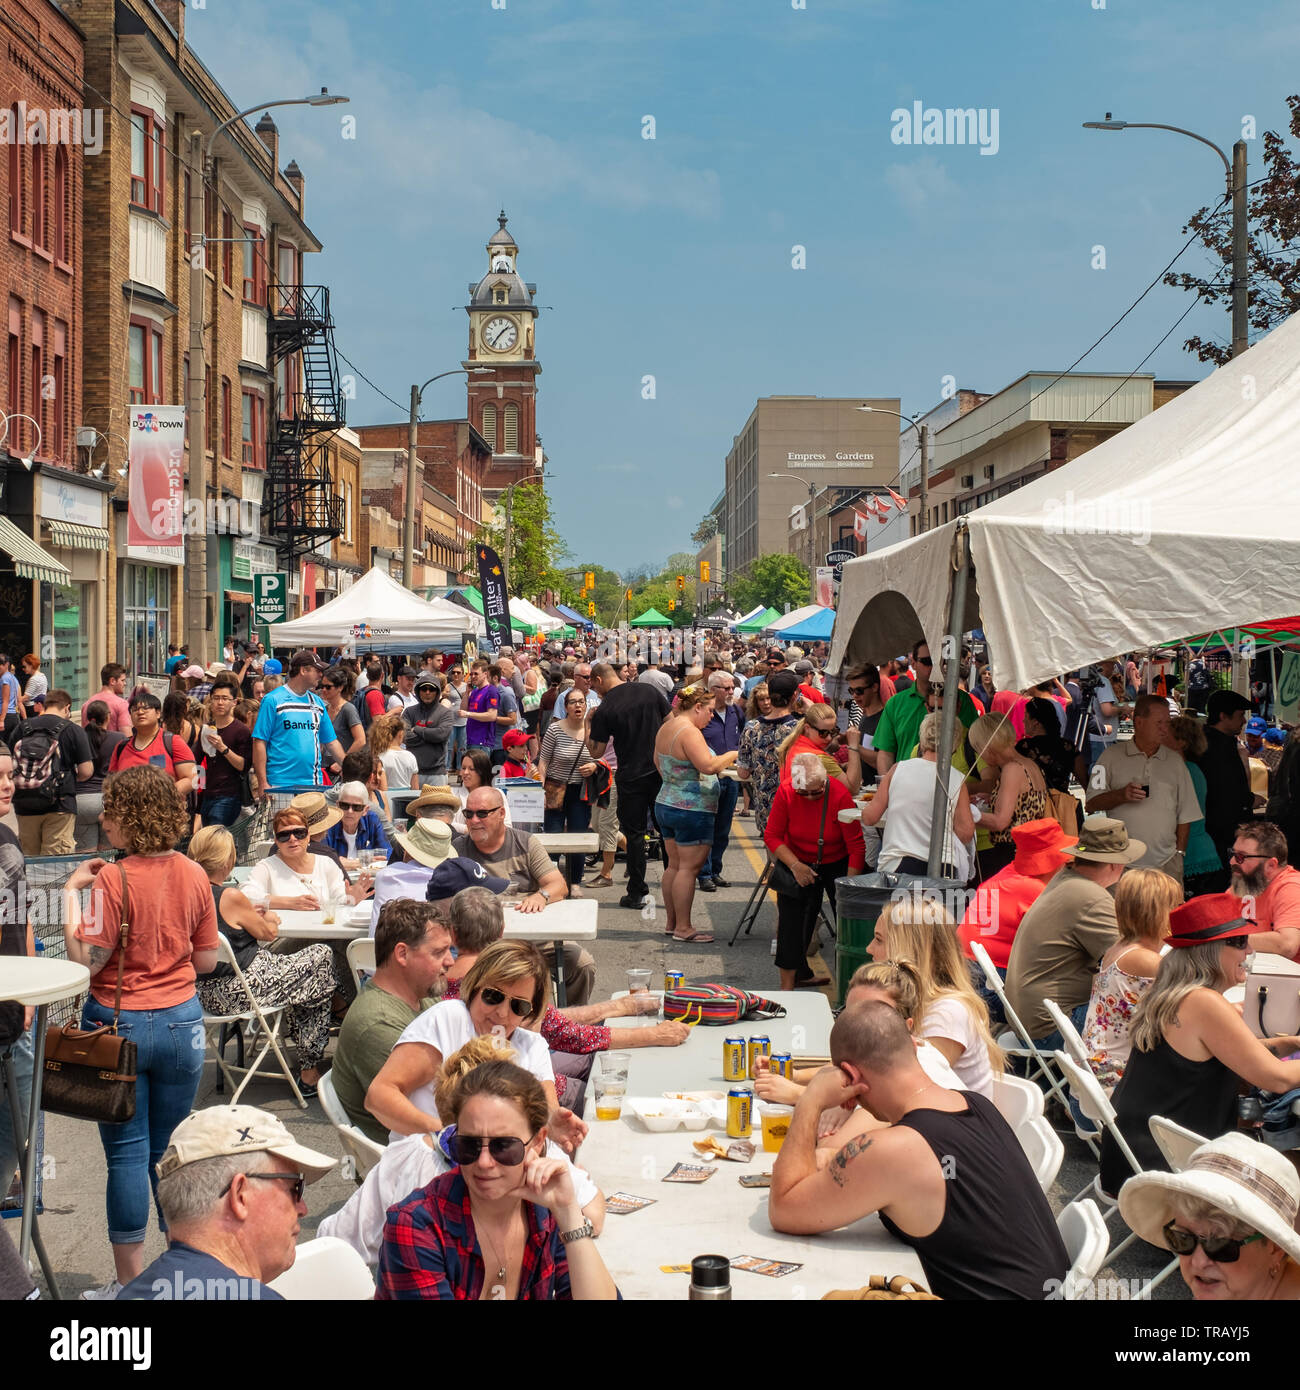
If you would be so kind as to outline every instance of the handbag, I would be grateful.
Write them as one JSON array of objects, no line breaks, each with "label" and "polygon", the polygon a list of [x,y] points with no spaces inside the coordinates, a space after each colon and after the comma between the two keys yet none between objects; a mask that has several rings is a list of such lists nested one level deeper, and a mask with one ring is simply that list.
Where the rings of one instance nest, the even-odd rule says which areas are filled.
[{"label": "handbag", "polygon": [[785,1008],[766,998],[726,984],[704,983],[666,991],[664,999],[664,1017],[666,1021],[681,1021],[689,1024],[730,1025],[747,1019],[782,1018],[786,1013]]},{"label": "handbag", "polygon": [[549,810],[557,810],[563,807],[569,779],[572,775],[586,750],[585,736],[575,756],[565,779],[556,781],[548,777],[544,784],[544,807]]},{"label": "handbag", "polygon": [[[799,884],[791,868],[782,861],[774,857],[768,880],[768,887],[780,896],[798,897],[816,885],[803,885]],[[829,782],[823,794],[816,860],[811,866],[815,871],[821,867],[824,846],[824,835],[829,796]]]},{"label": "handbag", "polygon": [[90,1029],[54,1026],[46,1031],[42,1107],[47,1112],[109,1124],[123,1124],[134,1118],[136,1106],[137,1043],[118,1034],[125,958],[129,940],[128,882],[121,862],[115,865],[122,879],[122,899],[118,969],[113,1022]]},{"label": "handbag", "polygon": [[1251,1032],[1261,1039],[1300,1034],[1300,964],[1268,953],[1256,953],[1246,976],[1242,1015]]}]

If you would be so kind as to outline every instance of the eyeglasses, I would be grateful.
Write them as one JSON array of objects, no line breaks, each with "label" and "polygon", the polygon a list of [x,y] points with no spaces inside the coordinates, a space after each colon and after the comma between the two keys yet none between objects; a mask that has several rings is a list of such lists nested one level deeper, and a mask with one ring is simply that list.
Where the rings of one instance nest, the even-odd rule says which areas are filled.
[{"label": "eyeglasses", "polygon": [[346,812],[363,812],[367,809],[366,805],[340,801],[337,803],[339,811]]},{"label": "eyeglasses", "polygon": [[523,1162],[528,1142],[512,1136],[487,1137],[463,1135],[458,1131],[450,1138],[449,1147],[453,1159],[459,1166],[468,1166],[476,1163],[486,1145],[493,1161],[503,1166],[517,1166]]},{"label": "eyeglasses", "polygon": [[1243,854],[1233,850],[1230,855],[1230,861],[1237,863],[1244,863],[1249,860],[1260,860],[1272,857],[1260,854]]},{"label": "eyeglasses", "polygon": [[494,807],[494,808],[474,810],[466,808],[464,814],[467,821],[478,819],[485,819],[503,809],[502,807]]},{"label": "eyeglasses", "polygon": [[[260,1180],[283,1181],[291,1183],[290,1193],[295,1204],[302,1201],[306,1183],[306,1176],[300,1172],[259,1172],[242,1174],[249,1180]],[[234,1178],[219,1195],[224,1196],[232,1189]]]},{"label": "eyeglasses", "polygon": [[1227,938],[1222,940],[1221,944],[1235,950],[1247,951],[1249,948],[1249,937],[1244,935]]},{"label": "eyeglasses", "polygon": [[924,665],[928,667],[933,665],[932,659],[928,656],[917,656],[915,659],[918,665]]},{"label": "eyeglasses", "polygon": [[1208,1258],[1218,1263],[1233,1263],[1237,1261],[1243,1246],[1265,1238],[1261,1232],[1243,1239],[1236,1239],[1212,1236],[1199,1236],[1178,1226],[1171,1220],[1161,1229],[1168,1248],[1177,1255],[1184,1256],[1191,1255],[1198,1244]]},{"label": "eyeglasses", "polygon": [[[535,1006],[533,1000],[510,996],[509,1000],[511,1012],[518,1018],[527,1018],[533,1013]],[[500,1006],[508,998],[504,992],[490,987],[485,987],[480,990],[480,996],[485,1004],[493,1008]]]},{"label": "eyeglasses", "polygon": [[296,827],[275,833],[275,839],[277,843],[285,843],[291,840],[304,840],[308,838],[309,832],[306,827]]}]

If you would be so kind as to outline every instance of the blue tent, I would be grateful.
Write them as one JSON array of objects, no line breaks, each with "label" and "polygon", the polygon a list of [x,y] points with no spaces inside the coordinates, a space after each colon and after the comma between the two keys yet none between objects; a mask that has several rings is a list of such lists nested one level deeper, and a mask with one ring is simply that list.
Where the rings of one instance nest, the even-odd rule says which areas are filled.
[{"label": "blue tent", "polygon": [[803,623],[793,627],[783,629],[774,635],[782,641],[791,642],[830,641],[835,619],[835,610],[825,608]]},{"label": "blue tent", "polygon": [[594,624],[591,619],[579,613],[572,608],[560,603],[555,603],[555,608],[557,612],[567,618],[573,625],[588,628],[593,628]]}]

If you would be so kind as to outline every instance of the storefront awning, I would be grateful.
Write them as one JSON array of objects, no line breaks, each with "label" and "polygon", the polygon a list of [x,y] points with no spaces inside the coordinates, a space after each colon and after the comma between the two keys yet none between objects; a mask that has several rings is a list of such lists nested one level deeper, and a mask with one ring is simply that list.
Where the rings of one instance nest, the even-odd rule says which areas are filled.
[{"label": "storefront awning", "polygon": [[108,551],[110,544],[110,536],[107,529],[84,524],[59,520],[45,519],[44,524],[48,529],[52,544],[56,547],[87,550]]},{"label": "storefront awning", "polygon": [[223,592],[225,600],[232,603],[251,606],[253,601],[251,593],[227,589]]},{"label": "storefront awning", "polygon": [[69,584],[72,577],[70,571],[21,530],[5,516],[0,515],[0,550],[12,557],[16,573],[24,578],[61,585]]}]

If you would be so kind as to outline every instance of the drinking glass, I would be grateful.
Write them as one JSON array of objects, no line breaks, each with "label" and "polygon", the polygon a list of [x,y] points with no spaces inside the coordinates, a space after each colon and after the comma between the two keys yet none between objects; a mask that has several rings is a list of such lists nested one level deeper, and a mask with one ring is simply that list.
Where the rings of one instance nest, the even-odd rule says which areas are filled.
[{"label": "drinking glass", "polygon": [[628,992],[633,995],[648,992],[652,972],[648,969],[633,968],[627,970]]},{"label": "drinking glass", "polygon": [[595,1097],[596,1117],[598,1121],[615,1120],[620,1117],[626,1091],[626,1077],[602,1074],[594,1077],[593,1083]]}]

